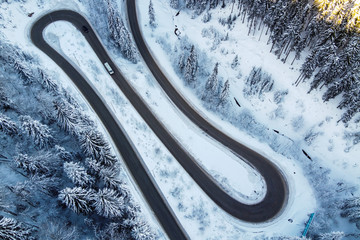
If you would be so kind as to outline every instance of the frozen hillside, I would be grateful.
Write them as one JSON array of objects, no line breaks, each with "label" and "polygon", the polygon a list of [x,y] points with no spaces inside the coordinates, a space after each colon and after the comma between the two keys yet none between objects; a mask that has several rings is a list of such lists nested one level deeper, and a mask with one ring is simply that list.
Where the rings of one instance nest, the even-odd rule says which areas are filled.
[{"label": "frozen hillside", "polygon": [[[356,94],[359,85],[356,56],[358,35],[347,35],[341,27],[354,28],[351,24],[342,24],[335,31],[327,21],[341,1],[315,1],[315,6],[303,1],[279,0],[238,1],[232,0],[134,0],[137,5],[139,23],[145,40],[157,63],[174,86],[196,110],[217,128],[271,160],[282,172],[289,186],[286,206],[277,217],[266,222],[256,224],[240,221],[228,214],[212,201],[183,168],[142,118],[116,84],[85,38],[86,29],[79,30],[66,21],[57,21],[49,25],[43,33],[45,40],[81,73],[120,123],[145,164],[150,176],[160,190],[177,219],[191,239],[299,239],[311,212],[316,215],[307,235],[308,239],[358,239],[360,235],[360,193],[358,189],[359,171],[359,117],[357,105],[360,101]],[[259,172],[197,127],[171,102],[143,61],[133,40],[127,18],[126,0],[75,0],[55,1],[33,0],[3,0],[0,4],[0,176],[0,239],[168,239],[165,233],[135,182],[122,157],[99,118],[68,76],[46,55],[34,46],[29,37],[31,25],[42,15],[57,9],[70,9],[86,17],[116,65],[114,69],[119,70],[158,119],[206,172],[232,197],[247,204],[256,204],[265,197],[267,186]],[[324,9],[323,17],[316,18],[318,9]],[[348,9],[357,10],[356,5],[346,5]]]}]

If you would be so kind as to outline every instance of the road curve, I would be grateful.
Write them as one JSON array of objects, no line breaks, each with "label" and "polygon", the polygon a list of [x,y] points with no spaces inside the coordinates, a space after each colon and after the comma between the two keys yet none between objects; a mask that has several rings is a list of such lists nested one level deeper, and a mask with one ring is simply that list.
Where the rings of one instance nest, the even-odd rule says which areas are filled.
[{"label": "road curve", "polygon": [[248,205],[240,203],[227,195],[219,194],[208,181],[196,175],[191,174],[188,170],[190,167],[185,163],[180,162],[185,169],[192,175],[194,179],[209,196],[214,201],[222,208],[230,214],[237,218],[251,222],[264,222],[276,216],[284,207],[287,201],[288,195],[288,186],[286,181],[280,170],[270,161],[258,153],[239,143],[216,128],[206,120],[195,110],[187,102],[177,91],[159,67],[148,49],[142,36],[138,21],[136,7],[136,0],[127,0],[127,6],[128,18],[133,37],[141,54],[143,59],[154,76],[164,91],[178,108],[196,125],[214,139],[225,146],[242,159],[258,170],[265,180],[267,187],[267,192],[265,198],[261,202],[254,205]]},{"label": "road curve", "polygon": [[[114,69],[113,79],[142,117],[158,137],[194,180],[214,202],[231,215],[242,220],[252,222],[261,222],[269,220],[279,213],[286,202],[287,194],[287,186],[282,176],[276,167],[269,161],[260,155],[233,140],[213,127],[198,115],[175,90],[167,80],[153,60],[142,39],[140,31],[134,31],[134,21],[130,21],[134,35],[140,50],[149,67],[153,72],[160,84],[179,108],[195,123],[204,130],[208,130],[209,135],[218,140],[253,166],[263,175],[267,185],[267,192],[262,202],[252,205],[242,204],[224,192],[187,152],[156,118],[117,69],[89,24],[82,16],[75,12],[67,10],[61,10],[45,15],[34,24],[31,30],[31,38],[34,44],[43,51],[59,65],[74,82],[98,115],[121,153],[128,167],[149,204],[152,208],[164,229],[171,239],[184,239],[188,237],[158,189],[150,177],[139,156],[131,147],[126,135],[103,103],[79,72],[59,54],[44,41],[42,34],[44,28],[53,21],[65,20],[70,22],[81,31],[83,25],[89,29],[89,33],[82,33],[85,37],[99,58],[101,62],[108,62]],[[130,13],[132,1],[128,1],[129,13]],[[136,15],[135,5],[132,6]],[[163,84],[158,79],[163,79]]]},{"label": "road curve", "polygon": [[[37,20],[32,26],[30,36],[33,43],[36,46],[50,57],[69,77],[75,84],[87,100],[102,122],[122,156],[127,166],[148,203],[152,209],[163,228],[170,239],[189,239],[188,235],[179,222],[161,192],[151,178],[139,155],[133,148],[129,140],[121,127],[114,118],[106,106],[81,74],[63,57],[50,46],[43,38],[43,32],[46,26],[54,21],[63,20],[71,22],[77,29],[82,32],[82,26],[86,26],[90,32],[83,34],[94,50],[102,63],[108,61],[111,66],[115,66],[108,55],[87,21],[79,14],[75,12],[66,10],[61,10],[49,13]],[[115,73],[112,76],[115,81],[126,82],[122,75],[114,68]]]}]

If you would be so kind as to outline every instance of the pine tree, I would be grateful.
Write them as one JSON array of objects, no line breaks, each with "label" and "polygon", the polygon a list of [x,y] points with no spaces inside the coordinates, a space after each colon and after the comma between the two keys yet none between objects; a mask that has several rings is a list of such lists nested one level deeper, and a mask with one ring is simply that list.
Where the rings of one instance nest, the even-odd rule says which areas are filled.
[{"label": "pine tree", "polygon": [[137,63],[139,56],[136,48],[131,38],[131,36],[124,23],[122,19],[116,11],[112,5],[111,0],[107,0],[108,23],[109,29],[112,37],[119,48],[121,53],[122,53],[125,58],[134,63]]},{"label": "pine tree", "polygon": [[7,240],[22,240],[31,239],[31,230],[25,227],[14,219],[0,216],[0,239]]},{"label": "pine tree", "polygon": [[87,130],[80,135],[80,141],[81,147],[87,156],[97,159],[99,158],[99,151],[106,146],[106,143],[101,134],[97,131],[91,130]]},{"label": "pine tree", "polygon": [[80,187],[70,188],[67,187],[61,191],[58,197],[59,200],[69,208],[78,214],[80,213],[87,214],[92,211],[91,208],[90,203],[93,194],[91,190],[87,190],[83,188]]},{"label": "pine tree", "polygon": [[56,83],[51,79],[49,75],[45,73],[42,69],[38,68],[38,72],[40,77],[39,80],[39,81],[41,84],[47,91],[56,93],[58,91],[58,87]]},{"label": "pine tree", "polygon": [[99,149],[98,154],[97,160],[103,165],[109,167],[114,166],[117,160],[115,156],[111,153],[111,151],[110,147],[106,144],[104,147]]},{"label": "pine tree", "polygon": [[105,183],[105,185],[108,189],[109,188],[116,190],[120,190],[121,181],[119,179],[119,173],[117,169],[113,168],[102,168],[99,172],[99,176],[102,178]]},{"label": "pine tree", "polygon": [[185,79],[188,84],[190,84],[196,81],[196,76],[198,68],[198,63],[197,56],[194,45],[192,45],[189,56],[187,59],[185,67]]},{"label": "pine tree", "polygon": [[102,168],[100,163],[96,160],[92,158],[86,158],[86,160],[85,160],[87,165],[89,166],[92,171],[92,172],[96,173],[100,172],[100,171]]},{"label": "pine tree", "polygon": [[122,208],[124,207],[124,200],[115,190],[107,188],[102,189],[98,190],[98,192],[94,194],[93,202],[93,206],[98,214],[107,218],[117,217],[121,217],[123,214]]},{"label": "pine tree", "polygon": [[183,72],[185,65],[185,57],[184,53],[181,53],[179,57],[178,66],[181,73]]},{"label": "pine tree", "polygon": [[33,158],[35,157],[30,157],[26,154],[19,154],[13,158],[14,161],[17,167],[22,169],[29,174],[33,175],[38,174],[43,174],[41,175],[47,174],[50,172],[49,165],[48,167],[45,161],[44,163],[44,159],[40,156]]},{"label": "pine tree", "polygon": [[236,55],[232,63],[231,64],[231,68],[234,69],[239,65],[238,55]]},{"label": "pine tree", "polygon": [[229,93],[230,84],[228,79],[224,84],[223,88],[220,94],[219,100],[219,104],[217,105],[222,105],[226,103],[228,101]]},{"label": "pine tree", "polygon": [[318,238],[316,239],[323,240],[340,240],[345,236],[344,232],[336,231],[335,232],[325,233],[319,234]]},{"label": "pine tree", "polygon": [[134,239],[141,240],[150,240],[155,239],[155,235],[154,234],[151,230],[149,226],[145,223],[141,221],[138,221],[133,227],[131,231],[131,234]]},{"label": "pine tree", "polygon": [[264,73],[262,69],[253,67],[247,79],[246,80],[246,85],[244,89],[244,94],[247,95],[258,95],[259,98],[262,99],[263,93],[271,91],[271,90],[273,86],[274,82],[270,75],[266,73]]},{"label": "pine tree", "polygon": [[68,104],[62,103],[58,101],[54,101],[54,105],[55,113],[57,121],[61,127],[63,129],[67,132],[71,134],[75,134],[79,131],[77,129],[78,127],[78,119],[77,114],[73,111],[76,111]]},{"label": "pine tree", "polygon": [[70,162],[65,162],[64,165],[64,170],[67,175],[72,181],[73,183],[78,185],[82,187],[89,187],[94,183],[94,179],[86,172],[85,168],[78,163]]},{"label": "pine tree", "polygon": [[170,6],[175,9],[178,9],[179,7],[179,0],[170,0]]},{"label": "pine tree", "polygon": [[11,136],[13,136],[17,134],[18,132],[18,128],[15,123],[8,118],[2,114],[0,112],[0,131],[2,131],[7,134]]},{"label": "pine tree", "polygon": [[360,197],[356,197],[354,198],[346,199],[341,207],[342,211],[340,216],[345,217],[349,218],[350,223],[351,222],[359,222],[360,220]]},{"label": "pine tree", "polygon": [[35,120],[34,120],[29,116],[21,116],[20,119],[22,122],[22,129],[24,133],[33,139],[35,145],[39,147],[40,148],[47,148],[52,146],[54,142],[54,140],[51,134],[50,130],[48,126],[40,123],[39,121]]},{"label": "pine tree", "polygon": [[149,16],[149,23],[152,28],[156,28],[157,25],[155,21],[155,12],[153,6],[152,0],[150,0],[149,4],[149,8],[148,12]]},{"label": "pine tree", "polygon": [[216,63],[212,73],[208,79],[205,85],[205,91],[202,98],[203,100],[206,99],[213,100],[217,92],[218,86],[218,77],[217,79],[218,71],[218,63]]},{"label": "pine tree", "polygon": [[65,150],[66,149],[58,145],[55,145],[55,150],[58,157],[62,160],[67,161],[71,161],[73,157],[71,153]]}]

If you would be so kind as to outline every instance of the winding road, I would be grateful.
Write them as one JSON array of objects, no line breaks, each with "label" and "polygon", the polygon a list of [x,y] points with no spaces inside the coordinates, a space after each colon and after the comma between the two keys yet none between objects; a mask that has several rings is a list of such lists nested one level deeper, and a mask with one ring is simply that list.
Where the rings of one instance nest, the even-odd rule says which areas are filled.
[{"label": "winding road", "polygon": [[[179,109],[193,122],[210,136],[228,148],[235,154],[258,170],[263,177],[267,185],[267,193],[262,201],[253,205],[248,205],[241,203],[230,196],[220,188],[210,175],[201,168],[194,159],[168,131],[163,125],[153,114],[143,100],[121,74],[109,56],[90,25],[84,17],[77,13],[69,10],[61,10],[49,13],[38,19],[32,27],[30,35],[33,43],[46,54],[69,76],[100,118],[124,160],[129,170],[160,223],[170,239],[185,239],[189,238],[185,230],[184,230],[148,171],[140,156],[136,151],[127,135],[111,112],[87,81],[68,61],[51,47],[43,38],[43,32],[46,26],[55,21],[64,20],[73,24],[84,36],[102,63],[108,62],[114,71],[112,78],[144,120],[187,172],[211,199],[221,208],[238,219],[251,222],[264,222],[276,216],[283,208],[287,200],[288,188],[285,180],[278,168],[264,157],[237,142],[214,127],[195,111],[176,90],[161,71],[152,57],[143,39],[137,21],[135,0],[127,0],[129,22],[136,42],[145,62],[163,89]],[[87,34],[81,30],[83,26],[90,30]]]},{"label": "winding road", "polygon": [[248,205],[240,203],[234,199],[227,195],[226,196],[203,176],[192,175],[192,166],[188,166],[180,162],[204,191],[208,194],[211,199],[216,202],[219,206],[230,214],[239,219],[250,222],[263,222],[272,218],[278,214],[286,203],[288,194],[288,187],[284,177],[279,169],[269,160],[258,153],[239,143],[216,128],[204,118],[181,96],[162,71],[152,56],[142,36],[138,21],[136,7],[136,0],[127,0],[127,9],[129,22],[133,35],[133,37],[142,56],[145,62],[155,78],[164,91],[176,106],[196,125],[214,139],[226,147],[246,162],[258,170],[265,180],[267,187],[267,192],[265,198],[259,203],[252,205]]}]

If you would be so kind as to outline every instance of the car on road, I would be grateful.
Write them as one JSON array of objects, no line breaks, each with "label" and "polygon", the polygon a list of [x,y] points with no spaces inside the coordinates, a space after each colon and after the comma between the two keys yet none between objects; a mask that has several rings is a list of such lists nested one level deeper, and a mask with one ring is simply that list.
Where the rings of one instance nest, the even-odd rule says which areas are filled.
[{"label": "car on road", "polygon": [[108,62],[105,62],[104,65],[106,69],[109,73],[111,75],[115,74],[114,73],[113,69],[111,68]]}]

